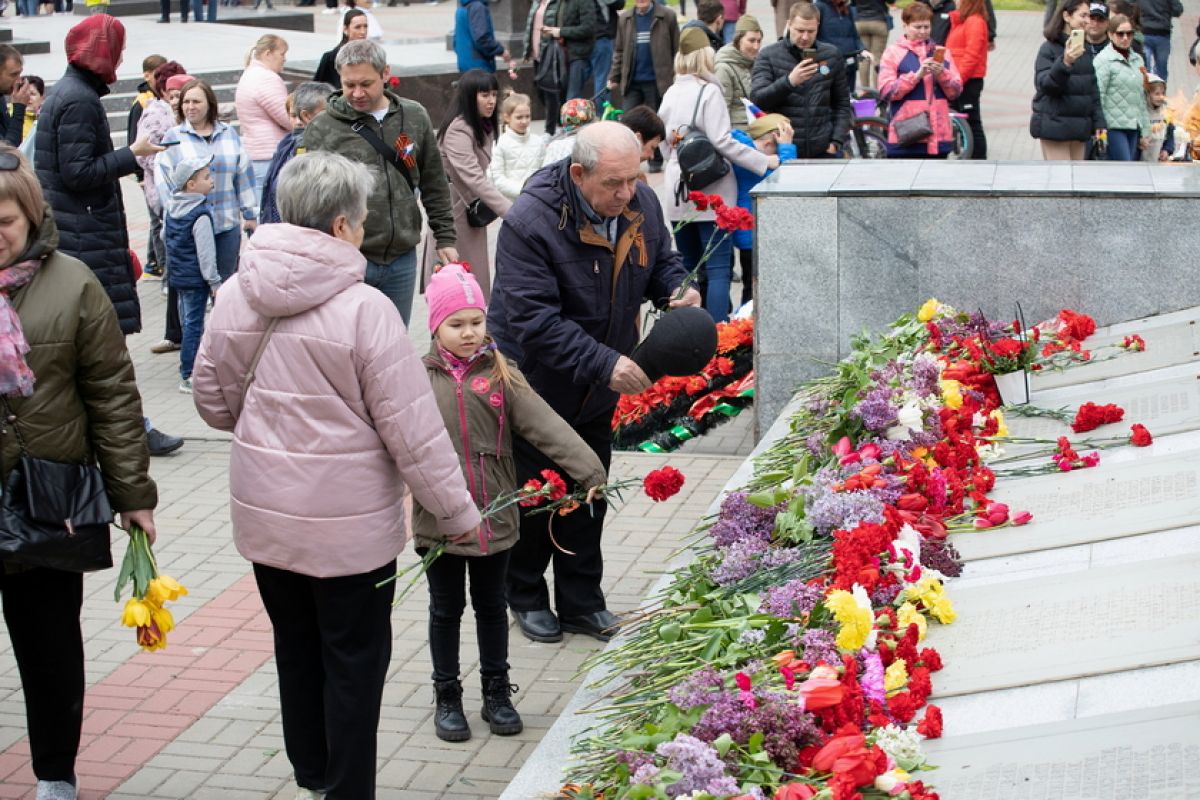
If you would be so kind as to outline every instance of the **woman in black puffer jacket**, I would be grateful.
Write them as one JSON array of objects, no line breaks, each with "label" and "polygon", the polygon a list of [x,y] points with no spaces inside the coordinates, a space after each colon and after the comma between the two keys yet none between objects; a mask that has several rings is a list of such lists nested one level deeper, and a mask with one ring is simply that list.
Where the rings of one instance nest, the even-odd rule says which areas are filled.
[{"label": "woman in black puffer jacket", "polygon": [[1035,93],[1030,129],[1031,135],[1040,140],[1044,160],[1083,160],[1087,141],[1106,127],[1090,52],[1082,44],[1077,48],[1066,48],[1070,30],[1082,29],[1088,15],[1088,0],[1066,0],[1061,11],[1045,29],[1045,41],[1038,52],[1035,67]]}]

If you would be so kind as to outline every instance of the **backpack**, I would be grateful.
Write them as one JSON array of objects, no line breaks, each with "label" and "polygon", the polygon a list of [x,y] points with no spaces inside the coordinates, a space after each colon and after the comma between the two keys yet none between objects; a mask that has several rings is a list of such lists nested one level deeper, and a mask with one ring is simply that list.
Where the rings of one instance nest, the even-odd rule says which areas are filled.
[{"label": "backpack", "polygon": [[680,179],[676,189],[676,196],[681,204],[686,199],[688,192],[701,190],[728,174],[730,167],[729,163],[720,155],[712,142],[702,131],[695,129],[695,121],[701,99],[709,84],[704,83],[698,94],[691,121],[687,127],[688,132],[676,146],[676,155],[680,170]]},{"label": "backpack", "polygon": [[546,94],[563,95],[567,82],[568,68],[567,59],[564,46],[557,40],[544,37],[540,57],[535,69],[534,80],[535,87]]}]

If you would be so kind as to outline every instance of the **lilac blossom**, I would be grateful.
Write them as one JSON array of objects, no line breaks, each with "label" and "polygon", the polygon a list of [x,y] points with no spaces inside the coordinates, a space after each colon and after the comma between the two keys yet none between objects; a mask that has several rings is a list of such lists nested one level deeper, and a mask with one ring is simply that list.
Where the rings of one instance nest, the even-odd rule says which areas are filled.
[{"label": "lilac blossom", "polygon": [[879,607],[891,605],[901,590],[901,585],[897,583],[881,584],[876,586],[869,596],[873,606]]},{"label": "lilac blossom", "polygon": [[653,785],[658,778],[660,771],[659,767],[652,763],[645,763],[638,767],[633,773],[631,777],[631,783],[638,784]]},{"label": "lilac blossom", "polygon": [[789,619],[803,617],[809,614],[822,599],[823,594],[820,588],[808,585],[804,580],[796,579],[782,585],[768,589],[758,611],[768,613],[780,619]]},{"label": "lilac blossom", "polygon": [[638,750],[620,750],[615,754],[615,759],[618,763],[625,764],[628,768],[631,774],[637,772],[643,765],[653,765],[654,760],[652,755],[644,751]]},{"label": "lilac blossom", "polygon": [[912,387],[915,393],[922,398],[939,394],[940,367],[936,358],[929,354],[920,354],[913,360],[911,369],[912,373]]},{"label": "lilac blossom", "polygon": [[727,547],[741,540],[753,538],[768,542],[774,530],[776,517],[783,507],[762,508],[748,502],[746,492],[732,492],[723,500],[719,514],[719,519],[708,531],[717,547]]},{"label": "lilac blossom", "polygon": [[837,665],[841,663],[840,655],[832,632],[819,628],[806,630],[800,639],[803,650],[803,660],[814,666],[818,663],[822,662],[832,665]]},{"label": "lilac blossom", "polygon": [[873,431],[884,431],[896,423],[898,410],[891,402],[893,391],[889,386],[879,386],[872,390],[854,407],[852,414],[860,419],[867,429]]},{"label": "lilac blossom", "polygon": [[668,697],[671,702],[683,710],[710,704],[718,691],[724,689],[724,680],[716,671],[706,668],[691,674],[682,682],[668,691]]},{"label": "lilac blossom", "polygon": [[957,577],[961,575],[963,570],[962,557],[948,540],[924,539],[921,544],[920,559],[921,564],[929,569],[935,570],[947,577]]},{"label": "lilac blossom", "polygon": [[765,540],[754,538],[746,538],[736,542],[721,551],[721,561],[712,573],[712,578],[715,583],[722,586],[737,582],[750,576],[758,570],[760,558],[770,547]]},{"label": "lilac blossom", "polygon": [[816,496],[807,512],[807,519],[819,533],[827,535],[837,529],[852,529],[862,522],[879,523],[883,521],[884,502],[874,493],[866,490],[847,492],[837,492],[826,489]]},{"label": "lilac blossom", "polygon": [[695,736],[705,741],[712,741],[727,733],[736,743],[745,744],[754,733],[762,733],[764,737],[763,746],[775,764],[786,770],[795,770],[798,765],[798,754],[801,749],[820,740],[821,735],[811,716],[796,703],[794,695],[782,692],[754,691],[755,702],[752,707],[743,702],[738,691],[721,692],[692,729]]},{"label": "lilac blossom", "polygon": [[809,435],[806,439],[805,446],[810,453],[815,457],[820,457],[825,454],[826,444],[826,437],[824,433],[818,431]]},{"label": "lilac blossom", "polygon": [[665,788],[669,797],[675,797],[698,790],[710,791],[709,787],[718,780],[726,777],[726,766],[715,749],[701,739],[680,732],[672,741],[659,744],[655,752],[667,759],[667,767],[683,774],[680,781]]}]

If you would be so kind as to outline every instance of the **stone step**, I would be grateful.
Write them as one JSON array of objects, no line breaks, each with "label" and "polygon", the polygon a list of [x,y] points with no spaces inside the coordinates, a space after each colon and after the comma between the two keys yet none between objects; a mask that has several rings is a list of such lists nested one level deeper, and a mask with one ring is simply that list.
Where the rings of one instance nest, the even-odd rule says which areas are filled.
[{"label": "stone step", "polygon": [[12,46],[19,52],[24,55],[44,54],[50,52],[50,43],[47,41],[39,41],[14,38],[13,31],[9,28],[0,28],[0,43],[5,43]]},{"label": "stone step", "polygon": [[[308,12],[290,9],[262,10],[256,11],[249,7],[227,7],[218,8],[217,23],[307,32],[315,31],[313,15]],[[152,16],[161,16],[161,5],[159,0],[113,0],[108,7],[108,13],[115,17]],[[83,3],[74,5],[74,14],[78,16],[87,16],[92,12]],[[172,22],[178,22],[178,4],[171,2]]]}]

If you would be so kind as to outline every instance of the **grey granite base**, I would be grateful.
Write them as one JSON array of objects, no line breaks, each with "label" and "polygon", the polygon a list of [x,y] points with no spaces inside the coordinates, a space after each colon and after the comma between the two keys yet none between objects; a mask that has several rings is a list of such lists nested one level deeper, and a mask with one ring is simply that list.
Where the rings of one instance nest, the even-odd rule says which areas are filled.
[{"label": "grey granite base", "polygon": [[881,331],[901,314],[914,312],[928,297],[1001,319],[1012,316],[1018,302],[1030,322],[1050,317],[1065,306],[1093,315],[1101,323],[1160,314],[1194,304],[1200,295],[1200,277],[1189,257],[1200,245],[1200,230],[1192,222],[1200,192],[1200,173],[1190,168],[1141,164],[991,163],[898,161],[852,162],[797,162],[784,166],[755,189],[757,232],[756,421],[760,431],[774,419],[800,382],[829,372],[829,365],[847,354],[851,337],[862,330]]}]

